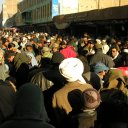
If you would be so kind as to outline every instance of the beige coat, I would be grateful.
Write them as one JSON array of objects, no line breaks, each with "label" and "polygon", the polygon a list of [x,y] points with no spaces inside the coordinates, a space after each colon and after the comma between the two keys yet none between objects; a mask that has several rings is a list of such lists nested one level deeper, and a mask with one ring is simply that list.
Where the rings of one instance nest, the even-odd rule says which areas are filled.
[{"label": "beige coat", "polygon": [[92,88],[92,85],[88,84],[81,84],[76,81],[74,82],[70,82],[68,83],[62,88],[56,92],[54,93],[53,97],[53,101],[52,102],[53,108],[59,108],[65,111],[67,114],[72,111],[72,107],[70,105],[68,101],[68,92],[70,92],[75,89],[79,89],[79,90],[83,91],[89,88]]}]

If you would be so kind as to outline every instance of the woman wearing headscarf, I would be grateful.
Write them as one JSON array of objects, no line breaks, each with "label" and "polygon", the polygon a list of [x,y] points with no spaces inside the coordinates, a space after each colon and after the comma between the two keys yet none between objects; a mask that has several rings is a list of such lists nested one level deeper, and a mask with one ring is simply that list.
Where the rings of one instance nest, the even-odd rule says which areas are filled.
[{"label": "woman wearing headscarf", "polygon": [[22,86],[21,87],[17,93],[15,107],[14,114],[12,118],[8,120],[0,126],[0,128],[25,128],[23,127],[30,128],[55,128],[52,125],[48,124],[49,119],[45,110],[44,102],[43,101],[43,97],[41,89],[37,86],[31,83],[27,83]]}]

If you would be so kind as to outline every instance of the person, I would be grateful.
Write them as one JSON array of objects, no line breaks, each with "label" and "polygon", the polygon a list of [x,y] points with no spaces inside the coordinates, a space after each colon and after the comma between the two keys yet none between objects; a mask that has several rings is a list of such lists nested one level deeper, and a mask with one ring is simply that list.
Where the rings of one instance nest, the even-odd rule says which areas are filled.
[{"label": "person", "polygon": [[114,60],[115,66],[114,65],[115,68],[123,66],[124,64],[123,56],[119,53],[119,50],[117,46],[113,46],[112,48],[111,46],[111,55],[113,62]]},{"label": "person", "polygon": [[55,128],[52,125],[48,124],[49,119],[48,119],[43,100],[43,97],[41,89],[37,86],[31,83],[26,83],[21,87],[17,93],[15,104],[15,107],[13,117],[7,120],[1,125],[0,124],[0,128],[21,128],[25,127],[30,128]]},{"label": "person", "polygon": [[88,72],[83,74],[83,78],[84,77],[87,82],[88,80],[88,84],[89,83],[97,90],[101,90],[99,89],[103,88],[104,81],[104,77],[109,69],[104,63],[98,62],[97,62],[95,66],[94,64],[93,71],[94,72]]},{"label": "person", "polygon": [[47,58],[51,59],[53,54],[52,55],[51,50],[48,46],[44,46],[42,49],[42,58]]},{"label": "person", "polygon": [[[97,65],[94,66],[94,73],[96,73],[99,78],[99,82],[100,88],[99,89],[103,88],[104,80],[103,82],[104,77],[108,71],[110,69],[103,63],[99,62],[95,64]],[[98,79],[97,78],[97,80],[98,80]]]},{"label": "person", "polygon": [[90,37],[87,36],[85,36],[79,41],[78,46],[78,54],[80,55],[84,55],[85,53],[84,48],[86,47],[88,43],[88,38]]},{"label": "person", "polygon": [[60,53],[64,55],[65,58],[73,58],[71,57],[76,58],[78,56],[77,52],[76,52],[74,47],[71,42],[68,42],[66,47],[60,50]]},{"label": "person", "polygon": [[123,73],[120,69],[116,68],[114,69],[109,69],[109,70],[104,77],[104,82],[103,89],[110,89],[115,88],[121,90],[124,94],[128,95],[128,89],[127,88],[125,79]]},{"label": "person", "polygon": [[24,53],[18,53],[16,54],[12,51],[7,51],[5,57],[6,55],[6,60],[8,61],[6,61],[9,66],[9,68],[11,72],[11,75],[12,73],[14,78],[15,76],[16,80],[16,85],[17,89],[23,84],[27,82],[28,78],[29,70],[30,72],[31,63],[31,59],[30,57],[25,54],[27,53],[22,52]]},{"label": "person", "polygon": [[48,89],[43,92],[44,96],[45,105],[48,112],[49,118],[50,116],[51,122],[55,123],[54,122],[54,117],[55,119],[52,107],[52,100],[53,94],[65,85],[66,81],[64,77],[63,77],[59,71],[59,64],[64,60],[64,56],[58,51],[56,51],[55,53],[54,51],[51,61],[52,66],[45,72],[43,72],[43,74],[47,80],[48,82],[48,80],[52,82],[53,84],[53,86],[52,86]]},{"label": "person", "polygon": [[87,46],[84,48],[85,55],[83,56],[86,56],[88,60],[88,63],[90,61],[91,57],[95,54],[95,50],[94,47],[95,41],[92,39],[88,40]]},{"label": "person", "polygon": [[14,111],[14,107],[15,101],[14,103],[15,99],[16,91],[14,88],[9,82],[0,80],[0,124],[1,124],[6,120],[12,116]]},{"label": "person", "polygon": [[27,42],[25,46],[26,50],[25,52],[29,57],[30,55],[31,61],[31,63],[32,67],[37,66],[38,66],[38,63],[35,57],[35,54],[33,49],[32,44],[31,42]]},{"label": "person", "polygon": [[98,62],[100,62],[104,63],[107,67],[112,68],[115,66],[115,65],[111,57],[107,55],[102,52],[102,44],[97,44],[99,43],[95,44],[95,49],[96,53],[94,54],[90,60],[90,63],[89,63],[91,67],[91,71],[92,70],[94,65]]},{"label": "person", "polygon": [[70,115],[69,121],[70,120],[71,127],[78,128],[93,128],[95,126],[95,122],[97,118],[96,110],[99,106],[101,102],[101,100],[100,93],[95,89],[87,89],[84,91],[83,92],[77,89],[74,90],[68,93],[68,99],[73,109],[72,110],[69,115]]},{"label": "person", "polygon": [[68,101],[67,96],[69,92],[75,89],[79,89],[79,90],[83,91],[89,88],[93,88],[92,87],[91,85],[86,83],[86,82],[82,76],[83,70],[84,72],[84,67],[82,61],[81,61],[77,58],[69,58],[65,59],[60,63],[59,68],[60,73],[66,78],[67,83],[60,89],[54,93],[53,97],[52,104],[55,114],[55,122],[57,123],[56,126],[58,127],[62,127],[63,123],[63,122],[68,114],[72,111],[72,108]]},{"label": "person", "polygon": [[4,54],[5,54],[3,50],[1,48],[0,51],[0,80],[4,80],[3,81],[8,77],[9,77],[9,68],[7,64],[5,62]]}]

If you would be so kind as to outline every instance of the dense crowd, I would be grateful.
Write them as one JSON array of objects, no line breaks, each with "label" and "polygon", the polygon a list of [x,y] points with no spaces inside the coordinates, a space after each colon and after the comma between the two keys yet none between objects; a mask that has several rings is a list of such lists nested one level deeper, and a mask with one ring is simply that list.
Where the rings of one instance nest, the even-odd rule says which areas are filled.
[{"label": "dense crowd", "polygon": [[123,40],[106,35],[105,37],[92,37],[86,33],[80,38],[73,36],[50,35],[47,33],[40,32],[40,33],[34,32],[30,33],[8,32],[0,31],[0,128],[24,128],[22,127],[30,128],[72,128],[128,128],[128,121],[127,117],[128,113],[128,39]]}]

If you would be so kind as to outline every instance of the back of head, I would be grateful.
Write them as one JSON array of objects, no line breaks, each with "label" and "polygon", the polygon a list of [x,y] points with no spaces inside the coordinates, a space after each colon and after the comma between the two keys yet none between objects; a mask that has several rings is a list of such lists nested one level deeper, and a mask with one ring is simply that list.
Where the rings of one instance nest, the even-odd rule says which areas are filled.
[{"label": "back of head", "polygon": [[109,69],[104,63],[100,62],[96,63],[96,65],[94,67],[94,71],[96,74],[102,71],[108,71]]},{"label": "back of head", "polygon": [[101,99],[99,92],[95,89],[87,89],[83,92],[84,102],[84,109],[87,110],[91,109],[95,109],[100,105]]},{"label": "back of head", "polygon": [[62,54],[58,51],[54,53],[52,57],[52,62],[55,64],[60,64],[64,59],[64,58],[63,54]]},{"label": "back of head", "polygon": [[83,77],[82,76],[83,70],[84,72],[84,67],[82,61],[80,59],[76,58],[66,58],[68,59],[64,59],[59,66],[60,73],[66,78],[68,82],[72,82],[77,81],[81,83],[86,83]]},{"label": "back of head", "polygon": [[102,44],[96,43],[95,45],[95,49],[98,50],[98,49],[102,49]]},{"label": "back of head", "polygon": [[78,113],[81,112],[82,108],[83,110],[84,103],[84,99],[82,93],[82,91],[78,89],[74,89],[76,90],[72,90],[72,91],[68,93],[68,100],[73,110],[73,112],[77,113],[78,111]]}]

